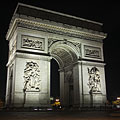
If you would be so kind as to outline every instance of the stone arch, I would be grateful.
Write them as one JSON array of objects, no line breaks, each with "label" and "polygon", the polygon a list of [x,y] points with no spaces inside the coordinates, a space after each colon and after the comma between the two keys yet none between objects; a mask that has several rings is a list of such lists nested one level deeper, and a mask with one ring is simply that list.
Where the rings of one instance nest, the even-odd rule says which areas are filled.
[{"label": "stone arch", "polygon": [[80,57],[80,55],[79,51],[78,46],[76,46],[71,42],[64,40],[62,41],[55,41],[50,45],[49,50],[50,55],[56,60],[59,66],[60,70],[59,69],[60,79],[60,100],[62,105],[65,106],[70,106],[74,104],[74,99],[73,101],[74,95],[74,78],[75,76],[73,74],[74,63],[76,63]]},{"label": "stone arch", "polygon": [[[76,107],[80,107],[93,104],[94,106],[103,105],[106,101],[106,93],[104,64],[103,53],[103,41],[106,37],[106,34],[102,33],[102,24],[96,22],[83,19],[51,11],[22,4],[18,4],[10,24],[9,29],[7,33],[6,38],[12,44],[9,44],[9,57],[7,65],[8,69],[7,77],[6,100],[6,105],[18,107],[50,107],[50,74],[51,68],[50,70],[51,65],[50,64],[52,57],[57,61],[59,65],[60,83],[61,86],[60,91],[61,102],[63,106],[73,105]],[[24,92],[24,79],[26,66],[27,62],[32,62],[32,61],[38,65],[40,70],[37,74],[39,73],[40,79],[36,78],[36,74],[32,75],[36,71],[31,71],[32,76],[31,79],[35,78],[36,80],[41,80],[40,84],[40,90],[34,90],[33,86],[29,90]],[[88,74],[87,68],[91,69],[95,66],[98,68],[101,74],[101,94],[97,89],[98,93],[92,93],[92,95],[88,94],[90,90],[87,84],[89,79],[90,70]],[[14,64],[13,69],[13,74],[11,71],[11,65]],[[35,11],[36,15],[33,15]],[[22,14],[24,10],[24,15]],[[71,24],[72,22],[76,24]],[[58,20],[55,19],[58,18]],[[11,102],[8,101],[11,100]]]},{"label": "stone arch", "polygon": [[49,52],[52,57],[58,62],[60,68],[63,68],[71,65],[76,62],[78,62],[76,61],[80,58],[81,54],[80,56],[80,51],[78,45],[74,45],[73,43],[66,40],[62,40],[58,41],[54,41],[49,47]]}]

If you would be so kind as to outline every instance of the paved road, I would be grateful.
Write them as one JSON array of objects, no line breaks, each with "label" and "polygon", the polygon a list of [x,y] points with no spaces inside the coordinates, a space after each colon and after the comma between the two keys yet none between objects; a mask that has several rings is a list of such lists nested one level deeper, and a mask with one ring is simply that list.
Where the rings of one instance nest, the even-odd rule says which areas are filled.
[{"label": "paved road", "polygon": [[120,120],[120,112],[114,113],[99,111],[91,111],[85,112],[85,111],[83,112],[79,111],[75,112],[74,110],[74,112],[70,111],[66,111],[62,112],[0,112],[0,120]]}]

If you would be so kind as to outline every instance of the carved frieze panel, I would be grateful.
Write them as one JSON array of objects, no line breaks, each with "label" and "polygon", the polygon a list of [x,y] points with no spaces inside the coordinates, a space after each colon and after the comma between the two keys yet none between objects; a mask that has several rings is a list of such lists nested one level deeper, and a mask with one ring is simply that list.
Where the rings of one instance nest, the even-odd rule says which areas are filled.
[{"label": "carved frieze panel", "polygon": [[24,77],[23,75],[24,79],[24,91],[40,91],[40,81],[41,83],[40,76],[40,70],[39,66],[36,62],[30,61],[32,62],[26,62],[26,65],[24,71]]},{"label": "carved frieze panel", "polygon": [[44,51],[45,49],[45,38],[36,37],[24,35],[22,35],[22,48],[34,49],[37,50]]},{"label": "carved frieze panel", "polygon": [[97,47],[95,47],[84,45],[84,57],[88,57],[93,58],[101,59],[101,48]]},{"label": "carved frieze panel", "polygon": [[98,69],[99,68],[94,67],[90,68],[92,69],[88,68],[88,74],[89,76],[88,80],[88,84],[87,84],[90,90],[89,93],[100,93],[101,92],[101,88],[100,77],[100,73]]},{"label": "carved frieze panel", "polygon": [[66,27],[60,27],[56,26],[55,28],[55,25],[49,25],[47,21],[47,24],[44,24],[28,20],[21,19],[17,19],[16,22],[20,23],[17,25],[20,27],[25,27],[29,29],[38,30],[46,32],[48,32],[56,34],[63,35],[71,37],[74,37],[82,39],[98,41],[102,41],[106,36],[106,34],[102,33],[101,33],[94,31],[91,32],[91,30],[84,29],[77,27],[77,30],[65,28]]}]

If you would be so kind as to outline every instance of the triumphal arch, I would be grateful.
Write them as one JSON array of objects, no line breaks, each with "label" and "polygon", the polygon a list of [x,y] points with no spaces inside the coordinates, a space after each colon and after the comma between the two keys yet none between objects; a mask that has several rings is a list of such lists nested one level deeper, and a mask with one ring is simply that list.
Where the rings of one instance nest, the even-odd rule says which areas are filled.
[{"label": "triumphal arch", "polygon": [[102,32],[102,23],[97,22],[88,20],[65,14],[44,9],[19,3],[14,13],[10,23],[6,38],[9,42],[9,57],[7,65],[8,69],[7,77],[6,100],[6,105],[16,107],[50,107],[50,65],[51,59],[55,59],[59,65],[60,83],[60,101],[63,106],[67,106],[71,105],[75,107],[92,106],[97,106],[104,105],[106,101],[106,94],[105,75],[104,66],[105,66],[103,54],[103,41],[106,37],[106,34]]}]

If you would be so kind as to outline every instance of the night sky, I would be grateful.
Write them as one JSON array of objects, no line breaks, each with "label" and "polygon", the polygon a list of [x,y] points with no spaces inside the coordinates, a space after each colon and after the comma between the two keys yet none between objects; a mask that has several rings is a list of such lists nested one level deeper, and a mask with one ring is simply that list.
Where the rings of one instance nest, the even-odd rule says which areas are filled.
[{"label": "night sky", "polygon": [[104,56],[106,65],[105,69],[106,75],[106,82],[108,99],[110,100],[118,96],[120,96],[120,55],[120,46],[119,42],[120,40],[119,34],[120,36],[120,3],[118,2],[104,2],[96,0],[96,2],[90,2],[91,0],[85,2],[71,1],[64,2],[59,0],[54,1],[52,0],[4,0],[4,4],[1,0],[0,7],[0,16],[1,14],[0,21],[0,98],[4,100],[5,89],[6,85],[6,81],[7,75],[6,77],[7,72],[6,65],[8,57],[8,41],[5,40],[5,36],[11,19],[14,11],[18,2],[18,1],[24,3],[35,6],[60,12],[87,19],[100,22],[103,23],[103,31],[108,34],[106,39],[104,41]]}]

